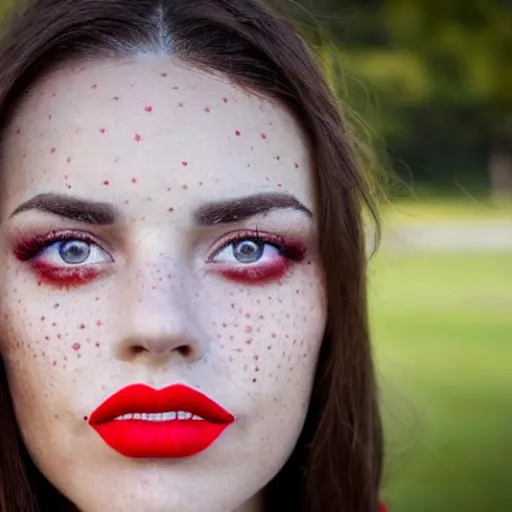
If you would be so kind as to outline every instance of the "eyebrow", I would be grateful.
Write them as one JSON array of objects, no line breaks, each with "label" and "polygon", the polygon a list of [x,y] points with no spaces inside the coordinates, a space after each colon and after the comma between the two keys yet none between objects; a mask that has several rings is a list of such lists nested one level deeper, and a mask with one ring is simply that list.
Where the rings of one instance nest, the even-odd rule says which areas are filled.
[{"label": "eyebrow", "polygon": [[283,209],[290,209],[304,213],[311,218],[313,217],[312,212],[292,195],[277,193],[264,193],[245,197],[240,199],[211,203],[200,207],[196,213],[195,219],[197,224],[208,226],[225,223],[236,222],[242,221],[253,216],[267,213],[274,210]]},{"label": "eyebrow", "polygon": [[106,226],[114,224],[119,216],[115,208],[111,204],[90,201],[66,195],[60,194],[47,193],[35,196],[22,204],[15,209],[9,218],[24,212],[32,210],[36,210],[55,215],[65,218],[94,225]]},{"label": "eyebrow", "polygon": [[[304,213],[309,217],[313,217],[312,212],[292,195],[276,193],[264,193],[233,200],[211,203],[201,206],[195,213],[195,222],[200,225],[207,226],[233,222],[239,222],[256,215],[260,215],[277,209],[290,209]],[[119,214],[115,207],[110,204],[90,201],[67,195],[61,194],[48,193],[37,195],[23,203],[14,210],[9,218],[27,211],[36,210],[76,221],[94,225],[105,226],[114,224],[119,219]]]}]

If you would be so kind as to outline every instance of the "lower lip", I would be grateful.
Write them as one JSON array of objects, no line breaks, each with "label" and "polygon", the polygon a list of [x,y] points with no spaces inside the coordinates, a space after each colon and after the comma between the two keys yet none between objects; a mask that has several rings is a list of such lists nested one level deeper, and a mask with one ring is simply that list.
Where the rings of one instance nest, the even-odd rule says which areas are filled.
[{"label": "lower lip", "polygon": [[205,450],[214,443],[219,436],[230,424],[226,423],[214,423],[203,420],[175,420],[156,422],[137,420],[113,420],[108,422],[92,425],[97,432],[110,447],[122,455],[133,458],[180,458],[193,456]]}]

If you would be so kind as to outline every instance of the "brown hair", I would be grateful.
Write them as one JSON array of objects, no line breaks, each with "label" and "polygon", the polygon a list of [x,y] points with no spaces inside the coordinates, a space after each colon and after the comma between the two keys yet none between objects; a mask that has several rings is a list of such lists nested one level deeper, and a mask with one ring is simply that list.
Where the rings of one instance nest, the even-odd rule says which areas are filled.
[{"label": "brown hair", "polygon": [[[265,491],[265,511],[346,512],[373,512],[377,511],[382,461],[382,433],[367,321],[364,213],[368,210],[378,226],[373,189],[356,158],[353,139],[310,49],[288,22],[257,0],[32,0],[11,17],[0,42],[0,117],[3,130],[26,90],[44,74],[69,60],[115,58],[142,53],[160,53],[177,56],[198,67],[223,73],[245,88],[278,98],[291,110],[309,138],[315,177],[322,262],[327,276],[328,319],[314,383],[312,399],[304,428],[290,459]],[[38,472],[27,453],[17,428],[3,366],[0,361],[0,508],[4,512],[59,511],[68,509],[69,505]]]}]

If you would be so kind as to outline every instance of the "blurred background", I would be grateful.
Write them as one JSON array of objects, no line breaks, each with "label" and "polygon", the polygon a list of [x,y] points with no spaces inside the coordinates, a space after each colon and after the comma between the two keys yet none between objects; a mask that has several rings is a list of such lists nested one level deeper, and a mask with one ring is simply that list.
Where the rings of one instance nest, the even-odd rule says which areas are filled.
[{"label": "blurred background", "polygon": [[[387,439],[384,496],[394,512],[512,512],[512,2],[501,0],[301,0],[297,4],[304,33],[316,45],[330,72],[330,79],[355,127],[373,144],[379,158],[372,163],[388,175],[387,194],[382,206],[384,226],[382,245],[370,265],[370,306]],[[309,12],[318,22],[307,22]]]},{"label": "blurred background", "polygon": [[[302,33],[314,44],[329,70],[329,78],[354,126],[375,149],[367,161],[388,177],[387,196],[382,205],[384,228],[382,247],[370,263],[370,306],[387,439],[384,497],[394,512],[512,512],[512,1],[500,0],[302,0],[289,3]],[[13,1],[0,0],[0,17],[6,13]]]}]

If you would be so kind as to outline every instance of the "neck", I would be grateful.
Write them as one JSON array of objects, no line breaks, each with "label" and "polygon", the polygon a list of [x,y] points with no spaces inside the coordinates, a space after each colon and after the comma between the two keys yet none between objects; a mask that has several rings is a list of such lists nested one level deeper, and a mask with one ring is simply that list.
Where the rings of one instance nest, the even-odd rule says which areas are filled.
[{"label": "neck", "polygon": [[236,509],[231,512],[264,512],[263,497],[263,493],[261,492],[254,496],[242,505]]}]

